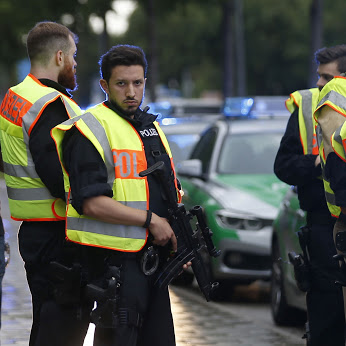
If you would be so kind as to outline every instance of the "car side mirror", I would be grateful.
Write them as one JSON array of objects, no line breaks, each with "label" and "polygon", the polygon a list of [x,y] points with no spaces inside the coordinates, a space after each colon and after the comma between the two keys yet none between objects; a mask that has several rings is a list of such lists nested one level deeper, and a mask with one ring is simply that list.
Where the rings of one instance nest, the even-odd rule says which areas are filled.
[{"label": "car side mirror", "polygon": [[202,170],[202,164],[201,160],[197,159],[193,159],[189,160],[185,160],[180,162],[177,166],[177,173],[181,176],[202,178],[203,173]]}]

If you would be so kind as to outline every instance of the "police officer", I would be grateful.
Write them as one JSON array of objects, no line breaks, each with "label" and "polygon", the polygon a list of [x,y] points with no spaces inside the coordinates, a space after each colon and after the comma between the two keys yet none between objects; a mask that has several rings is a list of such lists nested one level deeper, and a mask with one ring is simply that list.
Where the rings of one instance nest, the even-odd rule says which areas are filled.
[{"label": "police officer", "polygon": [[[0,330],[1,328],[1,323],[2,301],[2,283],[5,272],[5,269],[9,261],[10,251],[10,247],[8,243],[6,242],[5,237],[5,232],[3,224],[2,218],[0,215]],[[0,171],[3,172],[3,166],[2,162],[1,153],[0,154]]]},{"label": "police officer", "polygon": [[2,301],[2,283],[5,272],[6,263],[5,260],[5,251],[6,253],[5,244],[6,244],[5,239],[5,234],[2,219],[0,215],[0,329],[1,327],[1,321]]},{"label": "police officer", "polygon": [[119,323],[107,327],[104,323],[96,323],[94,345],[136,345],[164,346],[176,345],[168,289],[159,289],[154,285],[155,277],[158,271],[151,270],[147,272],[143,262],[150,249],[156,248],[158,252],[159,264],[166,260],[171,250],[176,251],[177,241],[173,231],[166,218],[168,214],[168,204],[159,181],[152,174],[142,178],[139,173],[159,161],[163,161],[166,169],[166,181],[177,193],[177,200],[180,200],[171,153],[168,143],[154,116],[140,109],[145,89],[147,63],[144,52],[138,46],[120,45],[113,47],[100,58],[101,79],[100,84],[107,97],[106,101],[86,111],[77,122],[69,121],[57,126],[52,133],[57,143],[64,168],[69,175],[71,199],[67,208],[67,229],[66,234],[69,240],[84,245],[85,257],[84,268],[87,268],[88,282],[106,288],[111,284],[110,277],[120,283],[118,295],[120,301],[113,312],[120,318]]},{"label": "police officer", "polygon": [[[320,142],[320,154],[323,165],[323,178],[328,206],[330,211],[333,216],[337,220],[334,227],[334,236],[335,244],[339,254],[346,255],[345,239],[346,219],[346,193],[345,189],[346,169],[346,160],[344,144],[346,137],[346,128],[345,124],[346,108],[345,96],[346,94],[346,78],[342,76],[337,76],[330,82],[325,87],[321,92],[318,106],[315,112],[315,117],[318,122],[317,134]],[[346,294],[346,273],[344,261],[339,261],[342,268],[343,275],[340,281],[343,286],[344,302]]]},{"label": "police officer", "polygon": [[22,221],[18,236],[20,253],[24,261],[27,278],[32,297],[33,319],[29,346],[64,345],[82,345],[89,323],[88,316],[84,319],[78,318],[79,306],[74,304],[63,305],[57,302],[54,295],[56,280],[52,278],[51,261],[69,262],[73,260],[73,253],[69,259],[65,258],[65,211],[66,207],[62,171],[50,132],[51,128],[67,119],[80,114],[81,110],[71,98],[69,91],[76,88],[76,65],[75,58],[77,37],[66,26],[53,22],[39,22],[31,29],[27,37],[27,50],[31,65],[30,72],[22,82],[8,90],[0,107],[1,148],[11,217],[15,220]]},{"label": "police officer", "polygon": [[324,48],[316,52],[315,57],[318,67],[319,79],[317,83],[318,88],[297,91],[291,94],[286,104],[291,113],[286,130],[281,142],[274,165],[274,171],[278,178],[288,184],[297,186],[300,208],[306,211],[306,218],[308,232],[307,251],[310,261],[310,287],[307,292],[306,297],[308,325],[307,341],[309,345],[345,345],[344,330],[345,321],[341,288],[334,283],[339,276],[339,270],[337,262],[332,258],[336,253],[332,234],[334,221],[328,209],[325,198],[320,160],[316,139],[315,124],[313,113],[317,105],[320,90],[335,76],[342,72],[346,63],[346,46],[335,46],[337,47]]}]

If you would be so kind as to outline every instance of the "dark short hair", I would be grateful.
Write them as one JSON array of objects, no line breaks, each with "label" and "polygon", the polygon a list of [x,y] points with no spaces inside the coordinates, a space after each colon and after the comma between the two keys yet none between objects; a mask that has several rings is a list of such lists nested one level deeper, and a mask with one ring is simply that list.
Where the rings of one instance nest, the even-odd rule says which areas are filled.
[{"label": "dark short hair", "polygon": [[146,78],[147,68],[147,62],[146,57],[144,52],[141,47],[130,45],[117,45],[112,47],[109,51],[102,55],[99,61],[101,78],[109,82],[113,68],[120,65],[126,66],[139,65],[143,67],[144,71],[144,75]]},{"label": "dark short hair", "polygon": [[49,61],[52,55],[59,50],[67,53],[70,48],[71,44],[69,40],[70,35],[77,44],[79,38],[65,26],[61,24],[54,22],[47,21],[38,22],[29,32],[27,39],[27,51],[29,58],[31,62],[39,62],[45,65]]},{"label": "dark short hair", "polygon": [[317,64],[317,65],[324,64],[325,64],[336,61],[337,63],[338,69],[341,73],[346,72],[346,44],[341,44],[343,45],[338,45],[330,47],[325,47],[318,50],[315,54],[315,60]]}]

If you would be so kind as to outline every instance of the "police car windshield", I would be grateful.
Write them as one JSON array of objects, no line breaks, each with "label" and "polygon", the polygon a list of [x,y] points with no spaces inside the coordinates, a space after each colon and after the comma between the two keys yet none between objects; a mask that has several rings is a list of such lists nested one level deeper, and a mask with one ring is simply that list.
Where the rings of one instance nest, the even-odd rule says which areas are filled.
[{"label": "police car windshield", "polygon": [[282,137],[282,133],[272,133],[236,134],[232,134],[226,137],[220,153],[218,167],[218,173],[223,174],[273,174],[273,168],[274,162],[279,146]]},{"label": "police car windshield", "polygon": [[189,134],[166,134],[167,140],[168,140],[173,157],[175,165],[179,162],[188,159],[193,148],[196,143],[199,139],[200,135],[195,133],[191,133]]}]

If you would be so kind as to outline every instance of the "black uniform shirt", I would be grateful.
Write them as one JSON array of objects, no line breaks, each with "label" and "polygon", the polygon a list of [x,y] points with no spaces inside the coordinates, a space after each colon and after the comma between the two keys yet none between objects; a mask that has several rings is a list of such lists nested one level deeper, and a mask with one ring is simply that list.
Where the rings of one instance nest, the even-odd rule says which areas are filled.
[{"label": "black uniform shirt", "polygon": [[284,182],[291,185],[296,185],[298,189],[298,196],[301,209],[308,211],[312,211],[327,210],[327,205],[325,200],[325,196],[323,182],[321,178],[321,165],[315,166],[316,155],[309,154],[304,156],[302,145],[300,139],[298,116],[298,108],[290,116],[285,133],[281,141],[280,145],[274,164],[274,171],[278,178]]},{"label": "black uniform shirt", "polygon": [[[107,171],[103,160],[93,144],[76,129],[71,129],[65,136],[63,144],[63,152],[65,165],[68,172],[69,172],[72,196],[72,204],[79,214],[83,214],[83,201],[87,198],[102,195],[113,197],[112,189],[107,182]],[[141,137],[144,146],[148,167],[155,163],[155,159],[151,152],[151,147],[150,143],[154,142],[155,148],[158,148],[162,154],[159,159],[165,161],[167,170],[171,172],[169,157],[166,153],[153,123],[157,116],[144,112],[140,112],[132,119],[121,113],[121,111],[108,102],[105,102],[106,106],[117,112],[114,116],[120,115],[132,124]],[[148,180],[150,200],[149,208],[155,213],[162,217],[166,217],[168,208],[167,203],[163,196],[159,183],[152,175],[148,175]]]}]

